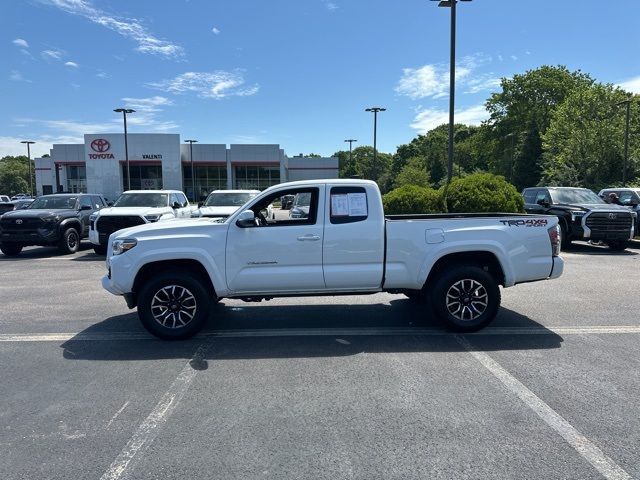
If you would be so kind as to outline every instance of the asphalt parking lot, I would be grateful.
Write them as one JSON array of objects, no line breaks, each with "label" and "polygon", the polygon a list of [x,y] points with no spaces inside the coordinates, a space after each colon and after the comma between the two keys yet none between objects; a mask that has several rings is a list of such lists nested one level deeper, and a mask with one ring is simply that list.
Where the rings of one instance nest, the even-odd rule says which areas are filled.
[{"label": "asphalt parking lot", "polygon": [[566,255],[565,275],[556,281],[525,284],[503,291],[503,306],[495,323],[478,334],[459,336],[444,332],[422,309],[401,295],[280,299],[257,304],[225,300],[215,308],[205,333],[187,342],[162,342],[147,335],[122,300],[103,291],[98,280],[105,273],[104,260],[87,247],[73,256],[59,256],[54,249],[29,248],[15,260],[0,255],[0,361],[3,369],[0,402],[1,479],[154,479],[158,478],[255,479],[260,478],[393,479],[534,478],[545,479],[640,478],[640,300],[634,288],[640,283],[640,241],[629,250],[618,254],[580,242]]}]

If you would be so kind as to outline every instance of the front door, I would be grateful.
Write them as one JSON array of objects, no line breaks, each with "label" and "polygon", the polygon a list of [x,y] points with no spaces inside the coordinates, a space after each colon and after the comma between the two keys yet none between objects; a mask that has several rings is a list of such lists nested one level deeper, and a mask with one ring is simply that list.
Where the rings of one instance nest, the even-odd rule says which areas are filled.
[{"label": "front door", "polygon": [[[322,260],[324,204],[325,186],[281,190],[259,200],[250,207],[256,215],[256,226],[243,228],[234,223],[229,226],[226,253],[226,275],[228,288],[235,293],[273,293],[321,291],[325,289]],[[309,199],[305,214],[295,218],[290,215],[290,211],[279,210],[276,206],[275,218],[267,218],[266,211],[268,206],[285,194],[294,194]]]}]

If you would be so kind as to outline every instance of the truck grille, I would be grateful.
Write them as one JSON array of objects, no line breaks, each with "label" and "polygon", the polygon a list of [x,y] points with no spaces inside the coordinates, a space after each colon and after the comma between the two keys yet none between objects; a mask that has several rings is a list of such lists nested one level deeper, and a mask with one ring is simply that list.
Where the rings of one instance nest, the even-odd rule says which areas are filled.
[{"label": "truck grille", "polygon": [[99,217],[96,222],[96,229],[100,235],[109,235],[116,231],[127,228],[147,223],[139,216],[105,216],[103,217]]},{"label": "truck grille", "polygon": [[586,218],[585,222],[586,226],[594,232],[614,233],[619,232],[629,233],[632,226],[632,218],[630,213],[624,212],[593,212]]},{"label": "truck grille", "polygon": [[38,218],[23,218],[21,219],[15,218],[3,219],[0,222],[0,228],[3,233],[32,233],[37,232],[38,229],[44,227],[44,222]]}]

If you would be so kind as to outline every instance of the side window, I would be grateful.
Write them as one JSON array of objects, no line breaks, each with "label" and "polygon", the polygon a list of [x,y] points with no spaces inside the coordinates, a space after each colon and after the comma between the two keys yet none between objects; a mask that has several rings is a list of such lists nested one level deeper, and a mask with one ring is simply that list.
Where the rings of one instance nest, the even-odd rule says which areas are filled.
[{"label": "side window", "polygon": [[80,197],[80,205],[81,207],[88,206],[93,209],[94,208],[92,204],[91,198],[88,196],[84,196]]},{"label": "side window", "polygon": [[104,205],[102,198],[98,196],[93,196],[91,197],[93,205],[93,206],[95,209],[99,209],[103,207]]},{"label": "side window", "polygon": [[183,193],[178,193],[180,194],[177,194],[179,201],[184,209],[186,207],[188,206],[188,201],[186,197]]},{"label": "side window", "polygon": [[368,201],[366,191],[363,187],[332,187],[330,191],[330,200],[329,204],[330,212],[330,223],[335,224],[353,223],[366,220],[368,216]]},{"label": "side window", "polygon": [[628,202],[636,202],[635,196],[634,196],[633,192],[629,191],[622,191],[624,192],[619,192],[619,200],[621,203]]},{"label": "side window", "polygon": [[535,204],[536,202],[536,196],[537,190],[533,189],[528,189],[523,192],[524,202],[527,204]]},{"label": "side window", "polygon": [[170,200],[169,202],[171,207],[173,207],[175,203],[177,203],[181,204],[181,203],[178,198],[178,197],[175,193],[171,193],[170,196]]},{"label": "side window", "polygon": [[[281,190],[264,198],[250,208],[261,221],[261,226],[272,227],[299,225],[312,225],[316,224],[318,207],[319,189],[314,187],[306,187],[302,188],[286,190]],[[294,199],[292,204],[288,212],[282,209],[281,198],[287,195],[293,195]],[[279,201],[280,199],[280,207],[277,206]]]}]

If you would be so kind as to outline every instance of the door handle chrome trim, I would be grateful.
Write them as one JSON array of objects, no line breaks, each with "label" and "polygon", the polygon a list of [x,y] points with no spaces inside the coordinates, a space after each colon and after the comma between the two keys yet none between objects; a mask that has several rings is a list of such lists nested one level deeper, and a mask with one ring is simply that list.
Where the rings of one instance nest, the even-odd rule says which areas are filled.
[{"label": "door handle chrome trim", "polygon": [[301,236],[297,237],[297,240],[300,241],[316,241],[320,240],[320,236],[314,235],[303,235],[305,236]]}]

